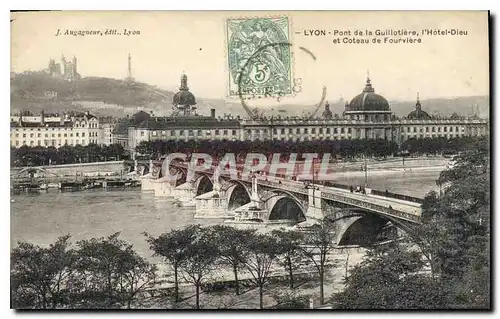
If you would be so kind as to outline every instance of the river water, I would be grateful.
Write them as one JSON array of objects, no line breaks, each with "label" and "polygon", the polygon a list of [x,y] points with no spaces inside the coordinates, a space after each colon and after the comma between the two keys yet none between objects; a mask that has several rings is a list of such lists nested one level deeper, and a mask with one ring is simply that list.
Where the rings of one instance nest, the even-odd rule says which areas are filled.
[{"label": "river water", "polygon": [[[221,220],[206,220],[194,219],[194,208],[180,208],[165,199],[156,198],[150,193],[144,193],[138,190],[114,190],[110,191],[100,190],[77,192],[60,192],[56,190],[37,194],[15,195],[11,197],[11,248],[19,241],[25,241],[40,245],[47,245],[54,242],[57,237],[66,234],[70,234],[73,242],[83,239],[107,236],[117,232],[121,232],[121,238],[131,243],[139,254],[145,257],[151,257],[151,252],[141,232],[147,232],[154,236],[178,227],[194,223],[208,224],[221,222]],[[413,171],[411,172],[372,172],[368,179],[368,186],[376,189],[392,191],[422,198],[428,191],[436,189],[435,181],[439,175],[439,171]],[[360,172],[356,174],[339,174],[336,182],[348,184],[364,184],[364,174]]]}]

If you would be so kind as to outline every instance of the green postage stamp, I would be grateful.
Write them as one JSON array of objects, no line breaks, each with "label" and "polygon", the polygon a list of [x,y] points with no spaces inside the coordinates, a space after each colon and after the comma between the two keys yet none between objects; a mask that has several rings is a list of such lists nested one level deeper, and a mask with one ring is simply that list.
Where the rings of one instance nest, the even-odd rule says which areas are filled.
[{"label": "green postage stamp", "polygon": [[229,96],[238,97],[247,99],[257,97],[278,97],[292,94],[292,66],[289,21],[288,17],[259,17],[255,18],[236,18],[227,20],[226,25],[229,83]]}]

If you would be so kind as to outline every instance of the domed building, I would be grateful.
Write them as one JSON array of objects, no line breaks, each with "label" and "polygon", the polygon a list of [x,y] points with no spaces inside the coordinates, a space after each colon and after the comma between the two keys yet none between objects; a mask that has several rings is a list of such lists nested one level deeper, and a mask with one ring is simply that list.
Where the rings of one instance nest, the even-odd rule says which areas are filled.
[{"label": "domed building", "polygon": [[383,96],[376,94],[369,77],[368,76],[365,87],[362,92],[362,93],[356,96],[345,106],[344,117],[353,120],[359,120],[373,122],[387,121],[390,120],[391,112],[389,104],[387,100]]},{"label": "domed building", "polygon": [[421,104],[419,99],[419,95],[417,92],[417,96],[416,109],[408,114],[407,118],[411,120],[428,120],[432,119],[432,116],[431,116],[426,112],[422,110]]},{"label": "domed building", "polygon": [[184,115],[182,116],[196,115],[196,100],[194,95],[189,90],[187,83],[187,77],[184,73],[181,77],[181,84],[178,92],[174,94],[173,99],[174,111],[174,115]]},{"label": "domed building", "polygon": [[[349,132],[347,138],[362,138],[385,139],[393,139],[394,127],[387,125],[391,119],[392,113],[388,102],[383,96],[376,94],[369,77],[367,77],[365,87],[361,93],[353,98],[345,107],[343,115],[345,119],[360,123],[350,135]],[[353,131],[351,128],[346,131]]]}]

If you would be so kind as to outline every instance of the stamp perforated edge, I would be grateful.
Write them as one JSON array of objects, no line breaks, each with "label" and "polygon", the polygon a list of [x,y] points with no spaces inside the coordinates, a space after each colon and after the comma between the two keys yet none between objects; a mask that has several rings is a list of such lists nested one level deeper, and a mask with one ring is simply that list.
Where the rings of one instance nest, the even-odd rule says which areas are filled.
[{"label": "stamp perforated edge", "polygon": [[225,98],[229,100],[241,100],[241,97],[238,95],[231,95],[230,93],[231,77],[230,79],[229,57],[229,53],[228,46],[229,42],[228,35],[228,20],[238,20],[261,19],[270,19],[287,18],[288,22],[288,40],[290,44],[290,80],[291,90],[290,94],[282,95],[285,96],[294,96],[293,86],[295,71],[295,55],[293,43],[293,19],[287,15],[280,14],[278,15],[266,15],[244,16],[236,16],[226,17],[223,19],[224,33],[224,43],[225,61],[226,83]]}]

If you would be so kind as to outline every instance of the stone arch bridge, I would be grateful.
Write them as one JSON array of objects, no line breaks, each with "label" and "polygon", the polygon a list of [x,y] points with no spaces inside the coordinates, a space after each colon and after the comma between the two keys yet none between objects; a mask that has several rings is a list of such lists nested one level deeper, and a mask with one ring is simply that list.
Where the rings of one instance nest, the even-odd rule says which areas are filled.
[{"label": "stone arch bridge", "polygon": [[214,170],[196,170],[189,178],[187,165],[177,163],[171,164],[168,173],[179,177],[174,183],[165,179],[166,172],[156,168],[155,193],[160,196],[173,196],[182,202],[196,207],[196,216],[202,218],[228,218],[239,221],[283,222],[298,223],[308,220],[320,220],[326,217],[333,221],[339,235],[336,244],[343,245],[363,245],[392,236],[397,231],[407,231],[420,222],[421,208],[419,203],[369,194],[352,193],[348,190],[322,186],[305,187],[303,183],[279,178],[254,177],[242,178],[240,174],[221,174],[214,180]]}]

